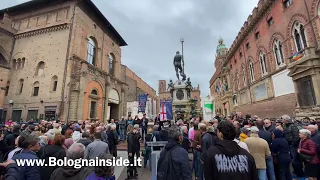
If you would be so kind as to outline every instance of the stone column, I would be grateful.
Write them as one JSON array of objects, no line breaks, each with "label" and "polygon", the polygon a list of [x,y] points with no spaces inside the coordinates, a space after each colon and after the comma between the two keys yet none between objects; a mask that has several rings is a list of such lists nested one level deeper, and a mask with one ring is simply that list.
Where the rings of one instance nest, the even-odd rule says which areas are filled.
[{"label": "stone column", "polygon": [[299,86],[297,82],[295,81],[293,81],[294,84],[295,94],[297,101],[297,108],[301,107],[300,106],[299,103],[299,99],[298,95],[299,91],[299,87],[297,86]]},{"label": "stone column", "polygon": [[105,84],[105,96],[104,109],[103,118],[103,122],[107,122],[108,114],[109,113],[108,110],[108,103],[110,88],[110,79],[108,76]]},{"label": "stone column", "polygon": [[320,90],[319,92],[320,86],[320,73],[318,72],[317,71],[315,75],[312,75],[312,79],[313,87],[315,95],[316,101],[316,105],[320,105]]}]

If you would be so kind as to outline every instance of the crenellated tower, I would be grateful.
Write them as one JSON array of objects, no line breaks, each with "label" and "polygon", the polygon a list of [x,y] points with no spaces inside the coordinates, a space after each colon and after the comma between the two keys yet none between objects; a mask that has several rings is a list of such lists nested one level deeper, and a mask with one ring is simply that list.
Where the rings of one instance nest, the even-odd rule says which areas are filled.
[{"label": "crenellated tower", "polygon": [[221,66],[223,62],[226,58],[228,52],[228,48],[226,47],[222,38],[220,38],[218,43],[219,43],[217,47],[216,54],[215,64],[215,68],[217,69]]}]

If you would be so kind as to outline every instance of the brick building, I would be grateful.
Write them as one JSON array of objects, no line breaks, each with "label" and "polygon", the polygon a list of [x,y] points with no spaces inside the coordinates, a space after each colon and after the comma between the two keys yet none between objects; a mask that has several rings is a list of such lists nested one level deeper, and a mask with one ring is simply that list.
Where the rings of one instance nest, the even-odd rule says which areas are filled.
[{"label": "brick building", "polygon": [[[110,23],[90,0],[83,1],[79,0],[44,0],[40,1],[31,1],[11,7],[1,11],[0,16],[3,20],[0,24],[0,54],[1,68],[11,68],[10,72],[0,69],[1,77],[0,108],[3,100],[4,117],[16,121],[34,119],[51,119],[70,120],[87,119],[104,121],[112,118],[116,119],[126,114],[126,100],[125,96],[127,89],[121,63],[121,47],[127,45],[124,40]],[[8,72],[8,77],[2,74]]]},{"label": "brick building", "polygon": [[[171,96],[170,92],[168,91],[167,86],[166,80],[159,80],[158,90],[158,94],[159,100],[168,99],[172,99]],[[201,110],[201,97],[200,95],[201,93],[199,84],[197,87],[194,87],[191,93],[191,99],[197,100],[196,107],[196,109]],[[158,103],[158,107],[160,107],[160,100]],[[159,108],[157,112],[161,112],[159,110]]]},{"label": "brick building", "polygon": [[157,97],[156,91],[142,79],[135,73],[125,65],[122,65],[123,78],[125,79],[125,83],[127,84],[127,89],[125,94],[125,98],[127,102],[125,111],[126,115],[130,115],[134,116],[138,114],[137,112],[138,110],[138,98],[140,94],[148,94],[148,100],[147,104],[146,113],[149,117],[149,118],[153,118],[156,115]]},{"label": "brick building", "polygon": [[215,109],[217,113],[221,113],[225,115],[229,115],[234,111],[265,117],[278,117],[283,114],[287,114],[301,118],[306,116],[311,117],[320,117],[320,59],[319,48],[320,36],[319,31],[320,25],[319,12],[319,0],[260,0],[257,6],[244,24],[233,43],[229,49],[225,46],[222,39],[219,40],[215,62],[215,66],[216,70],[210,81],[210,90],[215,102]]}]

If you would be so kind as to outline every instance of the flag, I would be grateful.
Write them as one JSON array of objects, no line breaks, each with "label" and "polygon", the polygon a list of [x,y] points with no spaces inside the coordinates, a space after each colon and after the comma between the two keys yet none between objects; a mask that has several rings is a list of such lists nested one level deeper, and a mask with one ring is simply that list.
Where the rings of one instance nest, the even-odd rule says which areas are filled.
[{"label": "flag", "polygon": [[170,100],[161,100],[160,103],[160,121],[172,120],[173,119],[172,108],[172,101]]},{"label": "flag", "polygon": [[292,56],[292,60],[296,61],[303,57],[303,55],[301,51],[298,52],[297,52]]},{"label": "flag", "polygon": [[172,107],[172,100],[167,100],[166,102],[166,106],[167,120],[173,120]]},{"label": "flag", "polygon": [[139,102],[138,107],[138,113],[145,113],[146,109],[146,107],[148,99],[148,94],[140,94],[138,97]]}]

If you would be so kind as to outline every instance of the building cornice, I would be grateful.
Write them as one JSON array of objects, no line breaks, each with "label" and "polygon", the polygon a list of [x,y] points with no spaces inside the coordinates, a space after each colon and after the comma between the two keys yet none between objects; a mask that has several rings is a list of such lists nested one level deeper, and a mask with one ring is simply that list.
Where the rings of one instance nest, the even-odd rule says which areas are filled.
[{"label": "building cornice", "polygon": [[15,36],[16,39],[20,39],[38,35],[45,34],[53,32],[60,31],[64,30],[69,29],[69,23],[65,23],[63,24],[58,25],[54,26],[53,26],[46,28],[39,29],[27,32],[21,33],[19,34],[18,32]]}]

